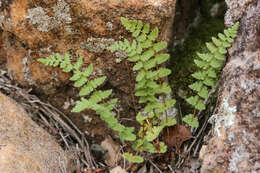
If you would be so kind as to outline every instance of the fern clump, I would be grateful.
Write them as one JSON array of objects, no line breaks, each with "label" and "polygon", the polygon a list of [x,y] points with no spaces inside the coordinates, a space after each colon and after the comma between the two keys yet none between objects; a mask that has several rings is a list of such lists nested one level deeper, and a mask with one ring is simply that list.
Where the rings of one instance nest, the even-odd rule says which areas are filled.
[{"label": "fern clump", "polygon": [[[175,118],[168,115],[168,110],[174,107],[176,101],[168,97],[172,92],[170,87],[164,78],[171,74],[171,70],[161,65],[170,58],[169,54],[163,52],[168,44],[164,41],[157,42],[159,33],[158,26],[151,29],[149,24],[144,24],[139,20],[130,20],[121,16],[122,25],[131,33],[133,38],[130,40],[117,41],[107,49],[111,51],[124,51],[128,56],[127,60],[134,64],[132,69],[136,72],[135,96],[139,97],[139,103],[144,105],[144,109],[136,114],[136,119],[140,126],[135,136],[134,131],[136,130],[132,127],[127,127],[119,123],[114,114],[114,108],[118,100],[109,98],[113,90],[102,90],[98,89],[106,80],[105,76],[90,79],[93,69],[92,63],[87,67],[83,68],[83,58],[79,57],[75,63],[72,63],[69,54],[63,56],[57,53],[46,58],[41,58],[37,60],[47,66],[59,67],[63,71],[72,73],[70,80],[74,82],[74,87],[80,87],[79,95],[80,99],[72,110],[72,112],[80,112],[86,109],[94,110],[108,125],[112,129],[117,132],[121,141],[131,141],[132,147],[136,154],[127,152],[123,155],[128,161],[139,163],[144,161],[140,154],[146,152],[153,153],[165,153],[167,149],[165,143],[159,140],[159,135],[165,127],[172,126],[176,124]],[[193,61],[199,70],[191,75],[197,80],[188,86],[197,94],[185,100],[195,108],[194,113],[186,115],[182,120],[192,127],[199,127],[198,119],[195,117],[196,111],[200,111],[206,109],[205,103],[209,95],[210,90],[216,85],[218,79],[218,75],[224,61],[227,51],[226,49],[232,45],[237,32],[238,22],[231,28],[224,30],[224,34],[218,34],[218,38],[213,37],[211,42],[206,43],[208,53],[198,53],[198,58]]]},{"label": "fern clump", "polygon": [[[52,55],[46,58],[41,58],[37,60],[47,66],[59,67],[65,72],[72,72],[73,74],[70,80],[74,82],[74,87],[81,87],[79,94],[82,98],[78,101],[77,101],[75,106],[72,110],[72,112],[80,112],[86,109],[90,109],[95,111],[99,115],[101,119],[105,121],[111,129],[118,132],[120,137],[121,141],[133,141],[136,139],[136,135],[133,133],[134,129],[133,127],[129,128],[119,123],[117,119],[114,115],[112,111],[117,102],[117,99],[108,99],[112,92],[112,90],[102,90],[96,89],[100,86],[105,82],[106,78],[105,76],[101,77],[95,78],[91,80],[89,78],[93,71],[93,66],[91,63],[87,68],[83,69],[82,64],[83,66],[83,58],[79,57],[76,63],[72,65],[69,54],[66,54],[63,56],[57,53],[54,55]],[[85,95],[89,98],[84,98]]]},{"label": "fern clump", "polygon": [[[163,41],[159,42],[156,41],[158,37],[159,33],[158,27],[151,29],[149,24],[144,24],[139,20],[131,20],[121,17],[121,21],[126,30],[132,33],[133,38],[132,42],[126,39],[116,42],[108,48],[112,52],[120,50],[125,52],[128,56],[128,61],[134,63],[133,70],[137,72],[135,90],[135,96],[139,96],[139,103],[145,103],[144,111],[137,113],[136,119],[141,126],[138,133],[139,139],[135,141],[132,147],[138,152],[146,151],[152,153],[164,153],[167,149],[166,145],[162,142],[155,141],[164,127],[175,125],[177,120],[167,115],[167,110],[174,107],[176,101],[165,96],[171,93],[171,89],[168,83],[164,82],[163,78],[168,76],[171,72],[171,70],[160,65],[169,60],[170,54],[160,52],[167,47],[167,42]],[[129,160],[134,161],[132,155],[126,152],[125,157]],[[161,95],[163,99],[159,101],[158,95]]]},{"label": "fern clump", "polygon": [[[213,87],[215,87],[218,80],[218,75],[226,58],[227,48],[231,46],[236,36],[239,24],[238,22],[230,28],[224,30],[224,34],[220,33],[218,34],[218,38],[212,37],[212,41],[205,44],[207,48],[207,53],[197,53],[198,58],[194,60],[195,65],[197,66],[199,70],[191,75],[197,81],[192,84],[188,87],[194,91],[195,91],[196,95],[190,97],[185,100],[197,110],[200,111],[206,109],[205,101],[209,97],[209,93]],[[191,114],[190,114],[183,118],[183,121],[192,126],[197,127],[199,123],[195,122],[196,118]]]}]

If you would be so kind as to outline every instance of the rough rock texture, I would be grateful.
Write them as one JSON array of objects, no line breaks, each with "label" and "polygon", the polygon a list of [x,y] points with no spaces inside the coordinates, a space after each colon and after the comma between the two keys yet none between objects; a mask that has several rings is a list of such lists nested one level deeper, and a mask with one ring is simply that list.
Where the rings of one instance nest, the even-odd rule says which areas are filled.
[{"label": "rough rock texture", "polygon": [[45,57],[55,52],[63,53],[68,52],[72,55],[74,59],[78,56],[83,56],[86,63],[90,62],[94,63],[95,69],[97,75],[106,75],[111,85],[125,92],[129,92],[131,86],[129,86],[129,74],[121,54],[112,54],[104,49],[121,36],[127,36],[126,32],[120,24],[120,16],[127,17],[133,19],[140,19],[148,23],[159,26],[161,39],[168,40],[169,38],[173,20],[175,5],[175,0],[110,0],[106,1],[94,0],[41,0],[37,1],[25,0],[4,0],[0,5],[0,23],[3,29],[3,42],[7,55],[7,66],[16,81],[25,86],[34,86],[49,93],[56,87],[64,84],[68,79],[68,75],[63,74],[58,69],[46,68],[35,60],[41,57]]},{"label": "rough rock texture", "polygon": [[0,169],[2,173],[6,173],[10,172],[15,173],[60,173],[65,172],[61,170],[67,169],[68,173],[72,173],[72,170],[69,170],[68,167],[69,160],[66,154],[50,135],[33,122],[30,118],[28,114],[14,101],[1,93],[0,94]]},{"label": "rough rock texture", "polygon": [[[229,50],[230,57],[223,71],[222,82],[219,94],[219,102],[216,113],[213,117],[214,120],[213,133],[207,145],[203,146],[200,155],[200,159],[202,159],[201,173],[213,172],[226,173],[226,172],[239,173],[255,173],[260,172],[260,114],[260,1],[258,0],[245,2],[244,0],[228,0],[229,11],[226,15],[226,20],[227,24],[236,22],[238,20],[240,21],[240,25],[237,38],[233,46]],[[241,7],[238,12],[237,7]],[[241,10],[243,13],[239,14]]]},{"label": "rough rock texture", "polygon": [[228,7],[228,9],[225,16],[225,24],[228,26],[232,26],[236,21],[240,20],[250,5],[256,1],[259,1],[257,0],[225,0],[226,3]]}]

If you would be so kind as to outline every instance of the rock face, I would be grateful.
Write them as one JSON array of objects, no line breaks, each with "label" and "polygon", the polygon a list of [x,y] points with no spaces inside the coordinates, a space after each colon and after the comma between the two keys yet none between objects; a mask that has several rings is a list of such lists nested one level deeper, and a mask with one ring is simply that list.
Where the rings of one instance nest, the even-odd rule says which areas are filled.
[{"label": "rock face", "polygon": [[58,52],[62,54],[69,52],[75,60],[79,56],[83,56],[85,63],[93,63],[97,75],[106,75],[112,86],[129,93],[129,79],[126,65],[124,63],[122,55],[116,54],[112,54],[104,49],[121,36],[129,37],[120,23],[120,16],[142,20],[153,25],[159,26],[161,39],[165,40],[169,39],[174,14],[175,4],[175,0],[110,0],[106,1],[94,0],[42,0],[38,1],[24,0],[11,0],[9,1],[4,1],[0,3],[0,24],[3,30],[3,42],[7,55],[7,66],[16,81],[25,86],[34,86],[49,93],[58,86],[62,85],[68,80],[68,76],[57,69],[47,68],[35,60],[41,57],[46,57],[54,53]]},{"label": "rock face", "polygon": [[30,118],[28,114],[15,102],[11,99],[1,93],[0,94],[0,168],[1,172],[5,173],[9,172],[16,173],[20,172],[33,173],[62,173],[66,168],[69,173],[72,173],[72,170],[68,170],[67,168],[69,160],[65,153],[61,148],[50,135],[33,122]]},{"label": "rock face", "polygon": [[[213,134],[207,145],[203,146],[200,155],[202,162],[201,172],[204,173],[211,172],[254,173],[259,172],[260,168],[260,134],[260,62],[260,1],[246,1],[249,3],[244,3],[244,0],[228,0],[229,9],[225,19],[227,24],[234,23],[238,20],[240,21],[240,25],[237,38],[232,48],[229,49],[230,58],[223,71],[222,82],[219,94],[219,104],[216,110],[215,120]],[[236,8],[239,6],[239,10]]]}]

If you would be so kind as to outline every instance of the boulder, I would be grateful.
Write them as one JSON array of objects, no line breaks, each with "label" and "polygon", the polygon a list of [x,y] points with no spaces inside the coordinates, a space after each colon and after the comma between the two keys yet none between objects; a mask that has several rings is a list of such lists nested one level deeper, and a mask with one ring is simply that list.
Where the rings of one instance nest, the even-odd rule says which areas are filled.
[{"label": "boulder", "polygon": [[229,0],[227,4],[229,9],[226,15],[225,21],[227,25],[240,21],[239,31],[236,40],[233,45],[229,50],[229,59],[223,71],[220,90],[219,93],[219,102],[216,109],[216,113],[212,118],[214,123],[211,135],[206,145],[203,146],[200,152],[200,158],[202,161],[201,173],[215,172],[222,173],[226,172],[239,173],[255,173],[260,171],[260,163],[259,159],[260,153],[260,130],[259,126],[260,122],[260,26],[260,1]]},{"label": "boulder", "polygon": [[51,136],[34,122],[31,120],[29,115],[25,112],[23,108],[14,101],[1,93],[0,94],[0,168],[1,172],[5,173],[9,172],[16,173],[20,172],[33,173],[63,173],[65,169],[69,173],[73,173],[69,166],[70,160],[66,153],[62,149],[56,142],[52,136]]},{"label": "boulder", "polygon": [[52,0],[48,1],[44,0],[35,1],[25,0],[13,0],[0,2],[0,21],[3,31],[3,42],[7,56],[7,66],[9,71],[17,82],[24,86],[33,86],[48,93],[54,92],[56,87],[64,85],[68,80],[69,75],[62,73],[59,69],[47,68],[38,62],[38,58],[46,57],[57,52],[63,54],[67,52],[71,54],[74,60],[79,56],[84,57],[84,63],[94,63],[96,75],[106,75],[111,85],[127,93],[134,88],[131,84],[129,87],[129,77],[128,66],[124,63],[122,54],[113,54],[106,50],[106,47],[122,36],[126,37],[130,36],[121,25],[120,18],[122,16],[133,19],[139,19],[154,26],[158,26],[160,30],[160,39],[168,41],[171,35],[171,30],[174,14],[176,0],[110,0],[106,1],[94,0]]}]

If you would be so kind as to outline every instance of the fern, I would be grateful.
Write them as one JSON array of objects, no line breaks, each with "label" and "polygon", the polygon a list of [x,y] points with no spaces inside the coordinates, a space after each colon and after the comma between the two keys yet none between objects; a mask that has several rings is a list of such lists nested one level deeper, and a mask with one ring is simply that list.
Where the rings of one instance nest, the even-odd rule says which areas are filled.
[{"label": "fern", "polygon": [[[75,106],[71,112],[80,112],[86,109],[94,110],[108,125],[112,129],[117,132],[121,141],[131,141],[133,150],[138,154],[126,153],[123,155],[128,161],[139,163],[145,161],[138,153],[144,152],[155,153],[165,153],[168,147],[162,142],[158,140],[159,135],[165,127],[172,126],[177,123],[175,119],[168,116],[167,111],[175,105],[176,101],[165,96],[171,93],[171,87],[162,79],[171,74],[171,70],[161,65],[168,60],[170,55],[162,52],[167,47],[167,43],[164,41],[157,42],[159,31],[157,27],[151,29],[149,24],[143,24],[143,22],[138,20],[130,20],[121,16],[122,25],[131,33],[133,38],[131,41],[126,39],[118,41],[107,48],[111,51],[124,51],[128,56],[127,60],[133,63],[133,70],[137,73],[136,77],[135,96],[139,97],[139,103],[144,105],[143,110],[136,115],[136,119],[140,126],[137,137],[134,133],[134,127],[126,127],[119,123],[113,112],[118,99],[109,99],[113,90],[99,90],[98,87],[102,85],[106,80],[106,76],[95,78],[90,81],[90,77],[93,71],[93,65],[91,64],[87,67],[83,69],[83,58],[79,57],[75,63],[72,63],[68,53],[63,56],[58,53],[49,57],[37,59],[47,66],[59,67],[65,72],[73,72],[70,80],[74,82],[74,86],[81,88],[79,92],[80,100],[77,101]],[[197,53],[198,57],[194,62],[199,70],[191,75],[197,81],[188,86],[197,94],[185,100],[195,108],[194,112],[206,109],[205,103],[209,96],[209,92],[217,83],[219,72],[225,59],[226,49],[232,45],[237,32],[238,22],[231,28],[224,30],[224,34],[218,34],[218,38],[213,37],[211,42],[206,43],[208,53]],[[198,127],[199,123],[194,113],[184,116],[182,120],[192,127]]]},{"label": "fern", "polygon": [[[212,41],[205,44],[207,48],[207,53],[197,53],[198,58],[194,60],[195,65],[197,66],[199,70],[191,75],[197,81],[190,85],[189,84],[189,88],[193,90],[197,94],[194,96],[192,96],[186,99],[187,102],[193,106],[196,110],[201,111],[207,108],[205,104],[211,90],[216,84],[218,80],[218,75],[222,67],[224,61],[226,57],[227,49],[233,42],[236,35],[239,24],[238,22],[230,28],[224,30],[224,34],[220,33],[218,34],[218,38],[212,37]],[[196,121],[191,113],[183,118],[184,122],[193,127],[198,127],[197,119]]]},{"label": "fern", "polygon": [[[128,61],[135,63],[132,70],[137,72],[136,78],[135,95],[139,97],[139,103],[145,103],[144,112],[139,112],[135,119],[145,128],[140,128],[138,133],[139,139],[133,145],[133,149],[138,152],[145,151],[152,153],[161,153],[166,152],[166,145],[162,142],[158,143],[154,143],[154,140],[157,139],[164,127],[176,124],[176,120],[167,116],[167,121],[161,121],[163,115],[167,115],[167,110],[175,105],[175,100],[167,98],[164,96],[171,93],[171,89],[167,83],[163,82],[163,78],[167,76],[171,73],[171,70],[159,66],[170,58],[169,54],[161,53],[167,46],[166,41],[156,42],[159,34],[159,31],[157,27],[150,29],[150,24],[143,24],[142,21],[131,20],[121,17],[122,25],[130,32],[131,32],[134,39],[131,41],[124,39],[124,41],[119,41],[108,47],[109,51],[125,51],[128,56]],[[130,161],[134,161],[132,155],[124,155]],[[163,101],[159,101],[157,95],[163,95]]]},{"label": "fern", "polygon": [[[73,74],[70,80],[74,82],[74,87],[81,87],[79,94],[81,97],[79,101],[77,101],[75,106],[72,110],[72,112],[80,112],[86,109],[90,109],[95,111],[100,117],[103,120],[107,123],[110,128],[118,132],[120,137],[121,141],[133,141],[136,139],[136,135],[133,132],[135,128],[126,127],[119,123],[115,117],[112,111],[117,102],[117,99],[108,99],[112,92],[112,90],[98,90],[97,88],[105,82],[106,78],[105,76],[96,78],[91,80],[89,78],[93,71],[93,66],[91,63],[86,69],[82,69],[83,62],[83,58],[81,57],[78,58],[76,63],[72,65],[69,54],[66,54],[63,56],[57,53],[54,55],[52,55],[46,58],[40,58],[37,60],[47,66],[59,67],[65,72],[72,72]],[[88,99],[87,99],[82,96],[88,96]]]}]

